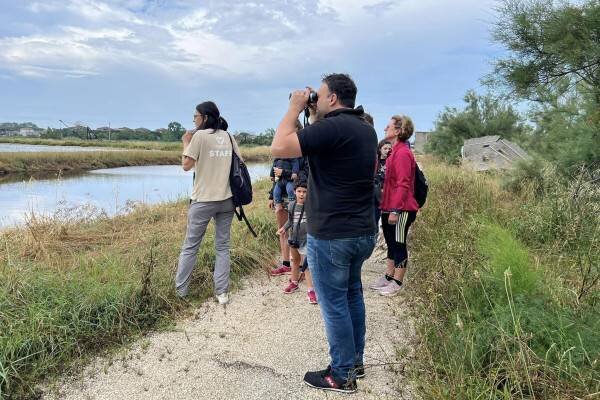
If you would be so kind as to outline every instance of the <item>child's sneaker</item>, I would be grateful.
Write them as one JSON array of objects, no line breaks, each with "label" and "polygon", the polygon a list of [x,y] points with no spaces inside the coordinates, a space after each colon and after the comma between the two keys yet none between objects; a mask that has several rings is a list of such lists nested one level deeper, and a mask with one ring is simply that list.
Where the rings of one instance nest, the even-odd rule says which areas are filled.
[{"label": "child's sneaker", "polygon": [[285,294],[290,294],[298,290],[298,283],[293,283],[295,282],[290,281],[288,286],[283,290]]},{"label": "child's sneaker", "polygon": [[291,273],[291,267],[286,266],[282,264],[277,268],[271,270],[270,272],[271,276],[277,276]]},{"label": "child's sneaker", "polygon": [[310,290],[308,291],[307,292],[308,302],[311,304],[318,304],[316,294],[314,290]]}]

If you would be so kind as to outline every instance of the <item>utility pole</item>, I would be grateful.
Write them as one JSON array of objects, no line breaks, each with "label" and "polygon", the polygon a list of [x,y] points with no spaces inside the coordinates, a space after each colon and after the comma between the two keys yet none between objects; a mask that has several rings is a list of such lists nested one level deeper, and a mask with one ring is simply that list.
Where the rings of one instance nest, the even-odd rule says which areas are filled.
[{"label": "utility pole", "polygon": [[[64,126],[68,128],[67,124],[63,121],[59,119],[59,123],[60,121]],[[63,129],[62,127],[60,131],[61,133],[61,141],[63,138]]]},{"label": "utility pole", "polygon": [[108,135],[108,139],[110,142],[111,138],[111,123],[109,122],[108,126],[109,130]]}]

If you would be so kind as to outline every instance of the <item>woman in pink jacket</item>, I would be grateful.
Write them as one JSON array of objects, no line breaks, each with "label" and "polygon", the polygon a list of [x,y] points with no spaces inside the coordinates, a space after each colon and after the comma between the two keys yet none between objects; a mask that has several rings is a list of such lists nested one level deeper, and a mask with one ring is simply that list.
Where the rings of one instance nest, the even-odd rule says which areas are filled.
[{"label": "woman in pink jacket", "polygon": [[415,219],[419,207],[414,197],[416,162],[408,142],[414,131],[414,126],[412,120],[406,116],[394,115],[385,129],[385,139],[392,143],[392,151],[386,162],[386,171],[381,204],[383,233],[388,248],[387,253],[387,267],[386,274],[369,287],[379,291],[381,295],[392,296],[400,291],[407,266],[408,256],[406,243],[409,227]]}]

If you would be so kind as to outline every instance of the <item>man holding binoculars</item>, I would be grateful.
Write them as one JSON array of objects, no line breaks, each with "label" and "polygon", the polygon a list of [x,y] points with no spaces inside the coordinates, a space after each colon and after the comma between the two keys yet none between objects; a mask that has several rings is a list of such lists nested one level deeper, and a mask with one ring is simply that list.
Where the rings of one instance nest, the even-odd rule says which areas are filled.
[{"label": "man holding binoculars", "polygon": [[[354,108],[357,89],[351,78],[344,74],[325,75],[317,92],[308,89],[292,92],[289,108],[278,127],[271,147],[272,156],[290,158],[308,156],[310,169],[308,197],[306,205],[308,238],[307,249],[308,262],[321,308],[330,350],[331,362],[327,369],[305,373],[304,382],[313,388],[343,392],[356,392],[356,378],[364,376],[363,357],[365,341],[365,309],[362,291],[361,272],[362,264],[371,254],[374,248],[376,228],[374,222],[372,205],[374,172],[377,148],[377,137],[374,128],[361,117],[364,113],[361,107]],[[297,133],[296,122],[300,113],[309,105],[315,110],[316,122]]]}]

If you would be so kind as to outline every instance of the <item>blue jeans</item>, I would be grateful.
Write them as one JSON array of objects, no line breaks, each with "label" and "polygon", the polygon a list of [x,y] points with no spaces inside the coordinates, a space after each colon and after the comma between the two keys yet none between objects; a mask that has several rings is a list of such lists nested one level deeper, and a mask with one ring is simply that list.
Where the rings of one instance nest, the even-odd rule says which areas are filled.
[{"label": "blue jeans", "polygon": [[295,201],[294,183],[291,181],[284,181],[280,180],[276,182],[273,188],[273,197],[275,204],[279,204],[283,203],[283,187],[285,187],[287,194],[288,201]]},{"label": "blue jeans", "polygon": [[344,381],[355,378],[354,365],[363,363],[363,358],[366,326],[365,321],[365,309],[361,276],[362,263],[369,258],[374,248],[375,235],[368,235],[344,239],[322,240],[308,234],[307,253],[308,261],[315,289],[317,294],[329,344],[332,373],[335,379]]}]

